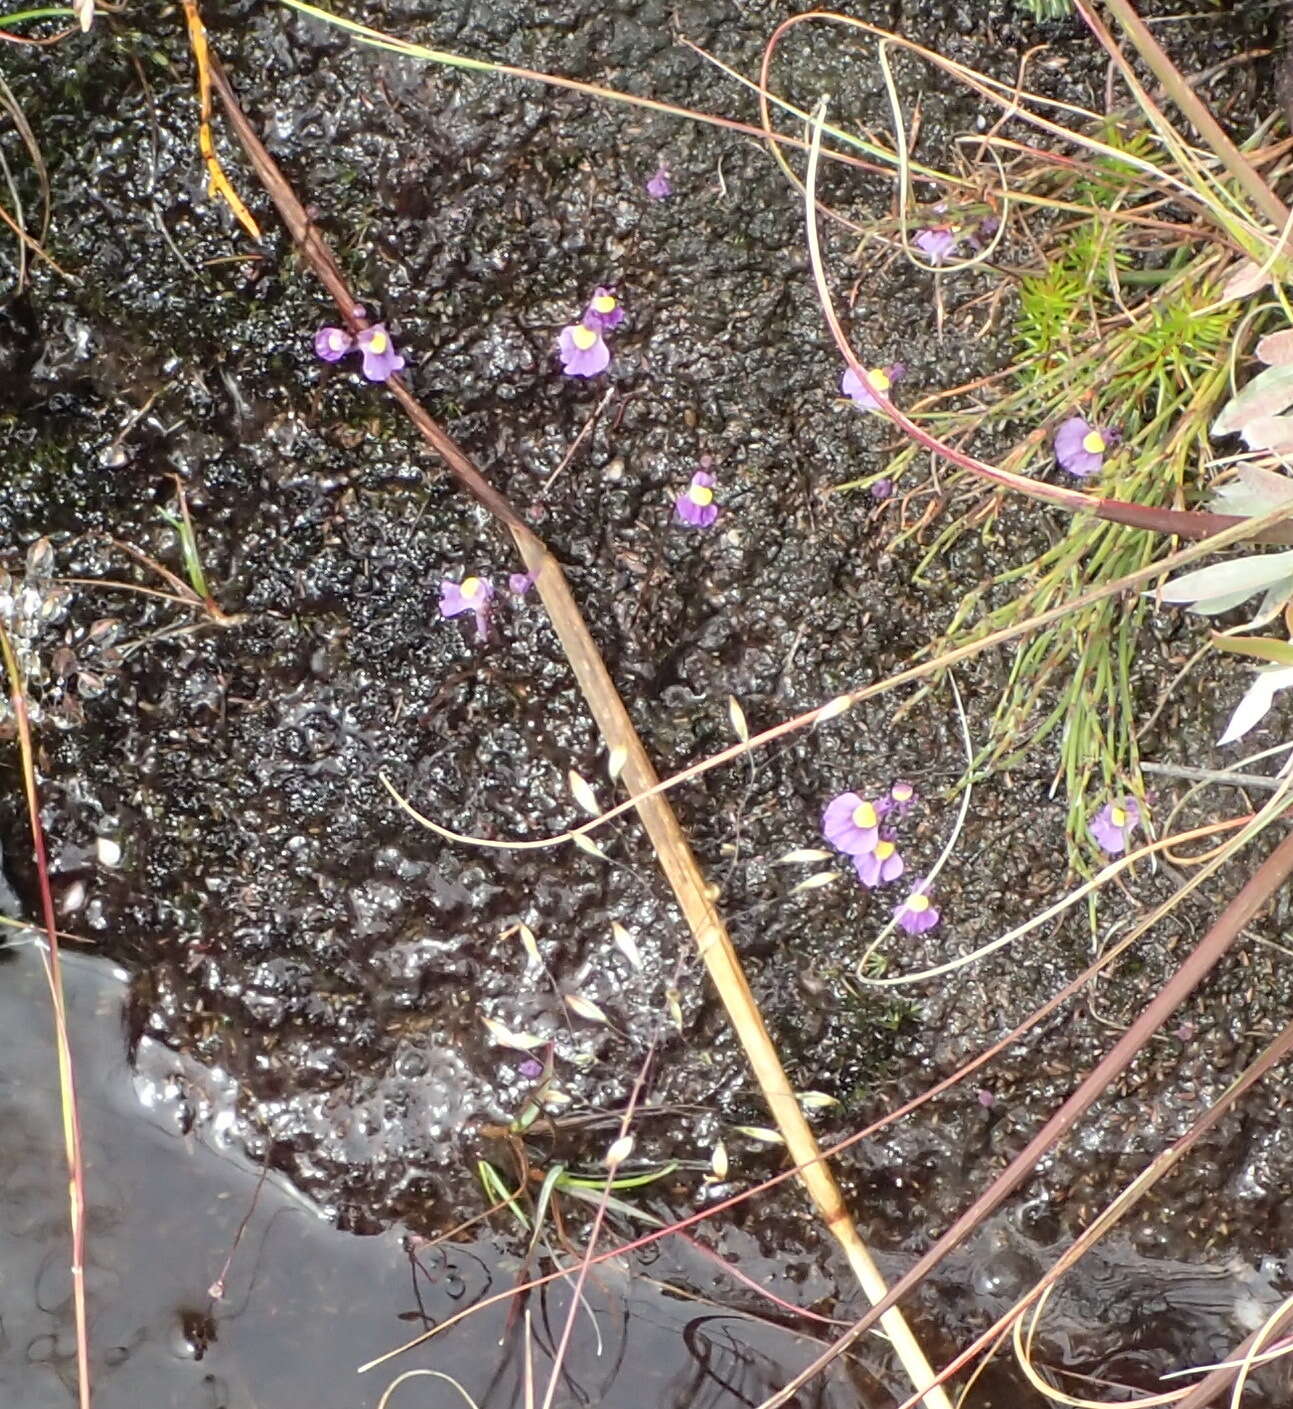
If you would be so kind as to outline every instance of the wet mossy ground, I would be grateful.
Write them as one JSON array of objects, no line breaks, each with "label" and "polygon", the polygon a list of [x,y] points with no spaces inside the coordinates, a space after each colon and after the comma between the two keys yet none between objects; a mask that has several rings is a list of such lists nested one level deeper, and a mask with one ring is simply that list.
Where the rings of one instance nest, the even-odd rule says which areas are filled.
[{"label": "wet mossy ground", "polygon": [[[176,536],[159,515],[182,477],[214,593],[237,626],[196,629],[193,614],[118,589],[78,589],[71,622],[121,619],[124,659],[78,729],[39,736],[44,818],[67,927],[132,967],[131,1027],[237,1076],[240,1137],[353,1228],[398,1216],[430,1230],[478,1208],[479,1127],[514,1115],[530,1083],[479,1020],[552,1036],[575,1112],[615,1109],[654,1038],[661,1041],[642,1149],[703,1164],[722,1135],[741,1181],[778,1164],[729,1130],[766,1117],[644,841],[625,824],[604,863],[575,852],[469,852],[419,830],[389,802],[379,771],[449,827],[490,836],[542,836],[577,821],[565,772],[604,780],[606,761],[541,607],[531,598],[499,607],[487,642],[436,612],[441,576],[516,571],[506,537],[460,494],[380,390],[313,357],[312,332],[335,316],[226,139],[227,166],[267,229],[254,247],[203,189],[186,44],[176,16],[131,12],[50,51],[5,53],[9,80],[43,146],[55,202],[48,249],[73,279],[39,266],[0,311],[0,544],[11,567],[37,535],[51,535],[63,574],[146,581],[106,534],[177,566]],[[890,433],[837,400],[838,367],[808,275],[799,202],[755,142],[517,81],[419,66],[368,50],[274,5],[225,5],[204,16],[243,103],[367,303],[395,329],[413,389],[558,553],[637,726],[662,771],[679,768],[730,742],[729,695],[756,729],[900,668],[945,624],[961,594],[1055,531],[1039,509],[1010,508],[993,543],[964,542],[920,590],[909,579],[919,545],[889,550],[897,525],[933,492],[915,478],[911,504],[827,491],[884,467]],[[1083,916],[903,1000],[851,996],[843,983],[893,902],[851,885],[789,895],[803,871],[772,864],[789,849],[817,846],[821,805],[836,792],[913,778],[924,799],[906,834],[913,874],[930,866],[950,832],[964,749],[948,693],[893,722],[890,698],[677,791],[674,802],[713,882],[795,1085],[842,1101],[814,1120],[841,1134],[948,1071],[1014,1024],[1090,958]],[[955,1262],[925,1302],[933,1334],[952,1339],[1002,1305],[1020,1277],[1187,1124],[1281,1026],[1292,986],[1275,939],[1288,917],[1284,901],[1182,1015],[1189,1038],[1161,1037],[999,1223]],[[976,1087],[852,1152],[840,1164],[866,1234],[899,1269],[1023,1144],[1206,926],[1223,892],[1160,927],[1092,1000],[995,1065]],[[748,72],[785,7],[570,3],[386,9],[363,18],[434,44],[750,118],[749,97],[673,39],[677,30]],[[1282,1096],[1274,1085],[1217,1128],[1206,1151],[1138,1218],[1092,1286],[1149,1277],[1139,1256],[1218,1265],[1281,1253],[1289,1244]],[[1045,751],[982,787],[940,886],[941,928],[890,949],[903,969],[941,962],[1021,922],[1065,889],[1064,800],[1051,795],[1055,758]],[[848,322],[864,362],[905,361],[912,394],[969,379],[1009,360],[1008,327],[984,340],[954,316],[939,337],[929,276],[894,261],[862,268]],[[1057,97],[1100,105],[1105,72],[1073,24],[1035,28],[1010,4],[860,4],[855,11],[1007,79],[1039,36],[1057,46],[1032,76]],[[887,131],[887,101],[872,52],[823,28],[788,42],[783,84],[804,103],[829,90],[836,121]],[[596,284],[616,284],[629,311],[608,376],[588,385],[559,375],[553,341]],[[1142,745],[1156,759],[1198,762],[1242,687],[1233,670],[1194,678]],[[1238,1338],[1228,1314],[1167,1299],[1128,1374],[1147,1379],[1182,1355],[1216,1356]],[[909,62],[895,63],[904,99],[923,104],[922,147],[935,161],[986,112]],[[1164,28],[1195,70],[1268,39],[1272,16],[1240,8]],[[1140,697],[1147,714],[1199,637],[1193,623],[1164,614],[1146,623]],[[767,1199],[743,1221],[767,1249],[830,1259],[793,1193]],[[683,531],[670,505],[703,454],[714,458],[723,516],[711,534]],[[1005,666],[989,656],[957,672],[977,736],[996,706]],[[0,799],[11,879],[36,913],[19,791]],[[1143,871],[1102,909],[1102,930],[1168,895],[1172,877]],[[825,194],[859,220],[888,212],[887,187],[829,173]],[[1109,1344],[1075,1312],[1063,1357],[1104,1374],[1131,1332]],[[1228,69],[1207,94],[1243,115],[1265,84],[1260,64]],[[647,963],[637,975],[611,946],[612,920],[634,932]],[[850,239],[827,233],[840,296],[854,283]],[[550,979],[503,933],[520,921],[536,933]],[[611,1027],[567,1018],[566,992],[597,1001]],[[596,1161],[602,1134],[563,1136],[562,1157]],[[663,990],[679,962],[684,1032],[674,1033]],[[665,159],[676,194],[654,203],[642,187]],[[556,470],[609,390],[612,398],[566,469]],[[120,840],[120,866],[96,863],[97,837]],[[948,306],[982,285],[946,282]]]}]

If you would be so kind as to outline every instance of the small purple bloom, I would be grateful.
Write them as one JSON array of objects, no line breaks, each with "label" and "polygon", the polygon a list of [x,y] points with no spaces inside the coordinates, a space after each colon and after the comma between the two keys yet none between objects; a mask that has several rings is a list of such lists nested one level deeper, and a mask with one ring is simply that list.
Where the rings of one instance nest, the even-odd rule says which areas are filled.
[{"label": "small purple bloom", "polygon": [[1130,796],[1107,803],[1090,823],[1089,830],[1092,837],[1105,852],[1111,855],[1118,855],[1126,850],[1129,834],[1140,824],[1141,816],[1138,802]]},{"label": "small purple bloom", "polygon": [[912,238],[912,244],[924,254],[932,265],[942,265],[955,250],[961,239],[949,226],[937,226],[918,231]]},{"label": "small purple bloom", "polygon": [[692,526],[709,527],[715,522],[719,511],[718,506],[713,502],[715,478],[704,470],[698,470],[694,474],[686,491],[676,497],[675,508],[678,518]]},{"label": "small purple bloom", "polygon": [[872,498],[877,501],[885,501],[893,495],[894,489],[894,481],[889,478],[882,478],[874,483],[871,487],[870,492]]},{"label": "small purple bloom", "polygon": [[897,780],[891,786],[888,797],[889,808],[899,817],[905,816],[914,807],[917,794],[915,786],[911,783],[903,780]]},{"label": "small purple bloom", "polygon": [[543,1072],[543,1064],[532,1058],[528,1058],[520,1063],[518,1067],[518,1073],[524,1078],[531,1080],[537,1079]]},{"label": "small purple bloom", "polygon": [[460,584],[448,579],[441,580],[439,610],[442,617],[446,619],[470,612],[474,613],[479,635],[483,639],[487,633],[489,605],[496,591],[489,579],[468,575]]},{"label": "small purple bloom", "polygon": [[647,180],[645,187],[648,195],[654,200],[661,201],[672,195],[673,190],[668,167],[662,162],[658,167],[655,173]]},{"label": "small purple bloom", "polygon": [[908,898],[894,911],[897,924],[909,934],[920,934],[932,928],[939,923],[939,911],[934,907],[927,894],[928,882],[923,878],[916,881]]},{"label": "small purple bloom", "polygon": [[824,810],[822,826],[823,836],[842,853],[854,857],[875,851],[879,840],[880,813],[872,803],[853,792],[846,792],[835,797]]},{"label": "small purple bloom", "polygon": [[535,574],[531,572],[522,574],[516,573],[510,575],[508,581],[509,590],[516,596],[523,596],[535,582]]},{"label": "small purple bloom", "polygon": [[615,329],[624,321],[625,313],[617,297],[610,289],[599,286],[595,290],[582,319],[582,324],[586,327],[602,333]]},{"label": "small purple bloom", "polygon": [[384,380],[403,369],[405,362],[404,358],[396,351],[384,324],[378,323],[363,330],[356,336],[356,345],[363,355],[362,373],[368,380],[376,382]]},{"label": "small purple bloom", "polygon": [[853,856],[853,862],[859,879],[864,886],[872,888],[891,882],[901,876],[905,869],[905,864],[892,839],[883,836],[876,844],[874,850]]},{"label": "small purple bloom", "polygon": [[355,343],[353,336],[346,330],[340,327],[329,326],[319,329],[315,336],[314,345],[317,356],[323,360],[330,362],[336,362],[352,350]]},{"label": "small purple bloom", "polygon": [[1084,478],[1096,474],[1101,470],[1105,453],[1116,438],[1116,432],[1110,428],[1095,428],[1080,415],[1074,415],[1063,422],[1057,430],[1054,440],[1054,451],[1060,467],[1077,477]]},{"label": "small purple bloom", "polygon": [[978,1104],[986,1110],[992,1108],[995,1104],[995,1097],[993,1092],[986,1088],[979,1088],[977,1095]]},{"label": "small purple bloom", "polygon": [[879,409],[879,403],[874,393],[877,391],[887,396],[894,382],[900,380],[905,373],[905,366],[899,362],[886,367],[878,367],[867,370],[865,386],[850,366],[846,369],[841,380],[841,391],[857,405],[865,409]]},{"label": "small purple bloom", "polygon": [[567,375],[585,378],[593,377],[605,370],[610,361],[610,351],[599,330],[582,322],[562,328],[558,341],[563,372]]}]

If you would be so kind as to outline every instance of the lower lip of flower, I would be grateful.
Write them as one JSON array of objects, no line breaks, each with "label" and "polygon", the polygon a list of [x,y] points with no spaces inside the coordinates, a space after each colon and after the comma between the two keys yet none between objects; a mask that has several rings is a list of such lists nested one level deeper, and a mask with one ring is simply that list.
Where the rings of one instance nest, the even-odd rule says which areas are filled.
[{"label": "lower lip of flower", "polygon": [[704,486],[694,486],[688,489],[688,496],[692,503],[700,507],[708,507],[712,502],[714,497],[713,490]]},{"label": "lower lip of flower", "polygon": [[1083,438],[1082,445],[1083,450],[1091,454],[1102,454],[1107,448],[1106,443],[1101,433],[1097,430],[1092,430]]},{"label": "lower lip of flower", "polygon": [[590,349],[597,342],[597,333],[581,324],[576,327],[572,335],[572,340],[577,348],[583,351]]}]

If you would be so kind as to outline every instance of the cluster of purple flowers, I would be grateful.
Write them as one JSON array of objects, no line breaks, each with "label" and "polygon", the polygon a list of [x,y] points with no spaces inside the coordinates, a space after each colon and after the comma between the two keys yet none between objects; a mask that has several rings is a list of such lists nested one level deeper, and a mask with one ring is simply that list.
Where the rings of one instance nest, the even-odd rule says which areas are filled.
[{"label": "cluster of purple flowers", "polygon": [[[490,579],[470,574],[458,582],[448,578],[442,580],[440,586],[439,614],[446,619],[470,613],[474,616],[479,636],[482,640],[487,637],[489,621],[496,590]],[[517,598],[523,596],[534,583],[534,573],[516,574],[509,575],[508,588]]]},{"label": "cluster of purple flowers", "polygon": [[[361,330],[357,335],[353,335],[343,328],[332,326],[323,327],[316,333],[314,343],[316,354],[323,360],[334,363],[353,351],[361,352],[363,375],[370,381],[383,381],[404,368],[405,360],[397,351],[384,324],[378,323]],[[364,317],[363,308],[355,309],[355,317]]]},{"label": "cluster of purple flowers", "polygon": [[561,328],[558,338],[558,348],[564,374],[588,379],[599,374],[609,365],[611,353],[603,335],[617,327],[624,321],[624,311],[613,291],[607,287],[597,286],[579,322]]},{"label": "cluster of purple flowers", "polygon": [[[867,799],[854,792],[845,792],[833,798],[824,811],[822,829],[825,839],[851,860],[862,885],[870,889],[889,883],[903,875],[906,866],[897,848],[893,830],[889,823],[905,816],[915,804],[916,790],[910,782],[895,781],[886,795],[876,800]],[[928,882],[921,877],[915,881],[905,901],[895,909],[896,922],[907,932],[914,934],[926,931],[938,923],[939,913],[928,897]]]}]

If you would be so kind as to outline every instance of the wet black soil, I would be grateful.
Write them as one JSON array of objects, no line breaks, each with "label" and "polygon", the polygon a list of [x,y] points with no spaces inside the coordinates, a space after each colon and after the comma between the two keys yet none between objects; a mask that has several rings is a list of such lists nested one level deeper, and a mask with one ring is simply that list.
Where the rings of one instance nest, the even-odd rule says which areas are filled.
[{"label": "wet black soil", "polygon": [[[441,577],[516,571],[506,537],[457,492],[380,390],[313,356],[313,331],[336,317],[231,151],[228,166],[268,230],[256,248],[207,195],[195,150],[189,58],[175,16],[124,15],[53,51],[5,53],[6,75],[45,151],[55,207],[48,247],[72,280],[38,264],[0,312],[0,544],[15,571],[38,536],[51,536],[58,574],[164,587],[106,535],[180,570],[172,475],[183,480],[213,592],[234,626],[120,588],[77,586],[34,643],[44,818],[65,926],[130,970],[127,1048],[181,1053],[183,1119],[278,1170],[344,1229],[439,1231],[483,1206],[475,1160],[509,1155],[487,1130],[516,1116],[533,1084],[519,1054],[491,1045],[482,1017],[552,1040],[569,1123],[544,1132],[534,1158],[595,1166],[610,1129],[579,1120],[617,1109],[653,1042],[658,1044],[638,1154],[685,1165],[635,1197],[661,1215],[696,1207],[715,1140],[725,1140],[736,1186],[777,1168],[777,1157],[733,1129],[767,1119],[644,841],[626,824],[600,861],[574,851],[469,851],[416,828],[381,789],[379,770],[446,826],[488,836],[544,836],[576,821],[565,772],[604,779],[606,761],[541,607],[531,597],[499,606],[487,641],[436,611]],[[896,670],[945,624],[961,593],[1053,532],[1041,510],[1009,510],[992,544],[965,539],[923,589],[889,541],[931,494],[923,466],[906,501],[826,492],[885,466],[889,433],[837,401],[838,366],[810,286],[798,204],[764,151],[746,140],[577,96],[382,56],[274,6],[224,5],[205,17],[246,108],[371,307],[394,328],[414,390],[557,551],[648,748],[667,771],[730,741],[729,694],[757,728]],[[795,1084],[840,1101],[815,1117],[825,1136],[852,1129],[959,1064],[1030,1011],[1090,957],[1085,917],[902,999],[851,995],[844,981],[893,905],[850,884],[790,895],[803,870],[771,864],[790,849],[814,846],[824,801],[911,777],[924,799],[906,834],[912,872],[929,867],[949,836],[964,753],[948,693],[893,721],[894,698],[678,792],[675,804],[714,883]],[[1135,1382],[1226,1351],[1287,1286],[1287,1115],[1274,1085],[1225,1122],[1052,1316],[1047,1362]],[[1215,1097],[1284,1022],[1283,900],[1002,1219],[954,1262],[917,1309],[936,1355],[985,1322],[1086,1218]],[[1029,1137],[1196,938],[1228,890],[1156,930],[1093,999],[993,1066],[977,1086],[846,1156],[840,1167],[866,1235],[895,1273]],[[366,11],[363,18],[425,41],[749,118],[747,96],[673,40],[673,28],[747,71],[785,7],[571,3]],[[1063,892],[1067,866],[1053,754],[982,786],[939,888],[944,924],[890,950],[904,969],[942,961],[1000,934]],[[829,234],[828,253],[864,361],[904,360],[913,395],[988,371],[1009,358],[1008,329],[983,339],[978,313],[936,332],[930,277],[891,260],[850,267],[851,242]],[[1105,72],[1073,24],[1037,29],[1008,4],[858,5],[856,10],[1004,78],[1041,34],[1057,46],[1032,78],[1059,97],[1100,106]],[[846,1315],[853,1293],[796,1193],[766,1199],[709,1235],[779,1259],[797,1299]],[[837,121],[887,130],[887,100],[873,54],[830,31],[802,31],[788,47],[784,85],[805,103],[829,90]],[[1205,762],[1243,681],[1222,670],[1178,694],[1142,747],[1158,761]],[[553,341],[597,284],[616,284],[629,311],[608,376],[588,384],[559,375]],[[1202,68],[1269,40],[1273,13],[1242,7],[1161,26],[1188,68]],[[922,103],[922,151],[945,160],[950,136],[991,116],[914,65],[895,61],[905,101]],[[1199,638],[1195,623],[1167,614],[1146,624],[1139,701],[1147,715]],[[11,753],[0,811],[8,873],[25,914],[37,907]],[[723,514],[712,533],[683,531],[670,506],[703,455],[713,456]],[[1229,68],[1205,91],[1242,124],[1270,84],[1260,61]],[[1099,937],[1170,893],[1172,877],[1143,871],[1102,907]],[[986,658],[957,674],[978,737],[997,700],[1006,662]],[[887,213],[887,188],[830,174],[826,194],[862,220]],[[638,974],[611,944],[612,921],[632,931],[646,960]],[[38,191],[13,142],[4,148],[31,209]],[[655,203],[643,188],[664,159],[676,193]],[[571,992],[599,1003],[609,1025],[569,1014]],[[977,276],[944,286],[950,308],[987,285]],[[547,972],[535,970],[512,928],[534,931]],[[220,1072],[234,1094],[214,1103],[202,1073]],[[570,463],[562,462],[606,394],[610,399]],[[680,1034],[666,996],[679,965]],[[1032,1392],[980,1389],[983,1404]]]}]

